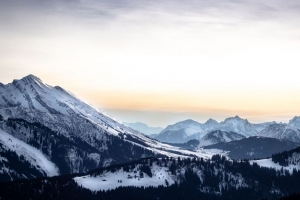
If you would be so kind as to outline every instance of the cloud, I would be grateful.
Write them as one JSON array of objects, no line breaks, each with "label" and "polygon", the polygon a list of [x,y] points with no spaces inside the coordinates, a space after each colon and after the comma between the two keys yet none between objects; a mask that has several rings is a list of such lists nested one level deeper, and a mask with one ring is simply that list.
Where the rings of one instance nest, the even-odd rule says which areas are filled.
[{"label": "cloud", "polygon": [[[291,95],[300,93],[300,82],[296,72],[300,64],[299,56],[300,48],[299,31],[300,33],[300,1],[264,0],[218,0],[214,1],[200,0],[147,1],[127,0],[119,1],[79,0],[75,1],[4,0],[0,1],[0,71],[6,71],[0,74],[1,82],[9,82],[13,79],[33,73],[53,85],[60,85],[76,93],[80,94],[89,101],[104,107],[124,107],[124,102],[119,99],[126,99],[127,103],[132,103],[132,99],[139,100],[140,108],[149,106],[148,95],[155,94],[150,108],[172,105],[172,109],[179,107],[182,111],[197,108],[219,109],[219,114],[223,111],[233,110],[237,107],[241,110],[271,110],[283,104],[288,104],[287,112],[298,106],[297,102],[291,101]],[[168,97],[163,102],[159,101],[161,94]],[[294,100],[300,99],[299,95],[293,95]],[[112,97],[118,104],[112,104]],[[276,99],[272,107],[270,103]],[[138,105],[130,104],[131,108]],[[145,93],[146,98],[140,98]]]}]

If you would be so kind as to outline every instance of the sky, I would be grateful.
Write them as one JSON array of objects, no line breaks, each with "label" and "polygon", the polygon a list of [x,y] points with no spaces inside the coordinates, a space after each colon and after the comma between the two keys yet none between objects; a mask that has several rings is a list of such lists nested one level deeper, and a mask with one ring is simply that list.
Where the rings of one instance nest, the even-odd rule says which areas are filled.
[{"label": "sky", "polygon": [[117,119],[127,122],[144,122],[151,126],[166,126],[181,120],[192,119],[203,122],[210,118],[221,121],[228,117],[238,115],[255,123],[274,120],[286,122],[294,116],[300,116],[300,1],[294,0],[188,0],[184,1],[174,0],[146,0],[113,0],[109,1],[97,0],[21,0],[0,0],[0,81],[5,84],[30,74],[34,74],[50,85],[58,85],[68,90]]}]

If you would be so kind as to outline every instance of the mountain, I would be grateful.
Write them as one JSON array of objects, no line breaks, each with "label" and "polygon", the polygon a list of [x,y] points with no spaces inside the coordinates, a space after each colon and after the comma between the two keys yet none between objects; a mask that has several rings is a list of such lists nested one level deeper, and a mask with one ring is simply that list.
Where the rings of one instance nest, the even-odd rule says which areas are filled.
[{"label": "mountain", "polygon": [[213,130],[218,123],[214,120],[210,119],[206,123],[202,124],[193,120],[189,119],[189,120],[182,121],[172,125],[167,126],[164,130],[160,132],[158,136],[156,136],[156,139],[163,142],[174,143],[183,143],[188,141],[192,139],[199,139],[206,134],[206,131],[211,130]]},{"label": "mountain", "polygon": [[213,131],[207,134],[199,140],[199,145],[197,146],[201,147],[210,145],[222,142],[224,142],[224,143],[242,139],[246,137],[244,136],[234,132],[229,132],[217,130],[215,131]]},{"label": "mountain", "polygon": [[247,136],[245,137],[256,135],[258,132],[254,126],[245,119],[240,118],[239,116],[234,116],[236,117],[231,117],[226,119],[222,122],[220,123],[218,128],[217,129],[224,131],[232,131],[242,135]]},{"label": "mountain", "polygon": [[295,118],[292,120],[291,120],[289,124],[281,123],[275,123],[270,125],[258,133],[258,136],[264,137],[268,137],[280,139],[289,141],[294,142],[300,143],[300,130],[294,126],[298,124],[296,122],[299,120],[294,120]]},{"label": "mountain", "polygon": [[[45,157],[49,163],[53,163],[58,169],[59,174],[82,173],[96,168],[118,163],[122,163],[141,158],[141,157],[156,156],[162,157],[167,156],[205,156],[207,155],[181,150],[180,148],[161,143],[146,136],[137,131],[126,126],[109,116],[81,100],[73,94],[58,86],[53,87],[45,83],[40,79],[33,75],[29,75],[19,80],[15,80],[11,83],[5,85],[0,83],[0,125],[1,135],[7,134],[11,135],[11,140],[20,141],[29,145]],[[16,177],[22,176],[22,171],[18,170],[19,166],[15,164],[20,161],[13,162],[9,162],[11,150],[16,155],[20,156],[16,149],[12,149],[6,146],[2,142],[2,163],[8,160],[5,164],[6,168],[17,173]],[[33,162],[34,158],[25,160],[22,157],[22,161],[29,162],[36,172],[39,171],[39,176],[35,175],[36,177],[51,176],[44,171],[40,171],[40,165]],[[27,151],[29,156],[23,155],[25,158],[29,158],[33,151]],[[12,180],[6,177],[0,181]],[[5,174],[6,170],[1,170],[0,174]],[[31,177],[26,175],[27,179]]]},{"label": "mountain", "polygon": [[188,141],[192,139],[200,139],[210,132],[215,130],[219,130],[227,132],[233,132],[237,133],[246,137],[253,136],[266,127],[275,122],[269,122],[257,124],[252,124],[248,122],[248,120],[240,118],[238,115],[234,117],[230,117],[219,123],[216,120],[210,119],[206,122],[202,124],[198,122],[192,120],[188,120],[182,121],[172,125],[167,126],[159,135],[154,138],[160,141],[170,143],[183,143]]},{"label": "mountain", "polygon": [[225,143],[218,143],[213,145],[205,146],[204,149],[219,149],[228,152],[228,156],[233,159],[258,159],[270,157],[274,154],[280,152],[288,150],[290,150],[299,146],[299,144],[298,143],[290,142],[273,138],[267,138],[255,136],[251,137],[250,137],[235,141],[233,141]]},{"label": "mountain", "polygon": [[294,118],[289,121],[288,125],[294,127],[298,129],[300,129],[300,117],[296,116]]},{"label": "mountain", "polygon": [[277,122],[273,121],[273,122],[269,122],[254,124],[252,124],[257,131],[259,132],[266,128],[268,126]]},{"label": "mountain", "polygon": [[164,128],[158,127],[149,127],[147,124],[139,122],[135,122],[137,123],[124,123],[125,125],[142,133],[149,136],[152,135],[160,133],[163,129]]},{"label": "mountain", "polygon": [[164,158],[160,159],[150,158],[146,158],[128,163],[111,166],[94,170],[84,174],[77,174],[30,180],[14,181],[10,182],[0,183],[0,198],[5,199],[101,199],[135,200],[144,199],[163,199],[161,200],[174,199],[180,200],[189,199],[193,200],[200,199],[212,200],[215,199],[223,200],[228,199],[242,199],[246,200],[267,199],[277,199],[285,195],[290,194],[299,190],[299,171],[294,171],[290,175],[287,170],[276,170],[272,168],[260,167],[256,162],[242,161],[232,161],[218,155],[214,155],[210,160],[196,159],[186,159]]}]

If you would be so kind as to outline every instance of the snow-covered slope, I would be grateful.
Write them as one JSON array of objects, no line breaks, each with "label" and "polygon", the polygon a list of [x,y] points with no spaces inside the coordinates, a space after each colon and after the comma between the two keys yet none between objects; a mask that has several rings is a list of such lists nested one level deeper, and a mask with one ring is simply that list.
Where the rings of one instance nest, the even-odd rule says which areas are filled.
[{"label": "snow-covered slope", "polygon": [[207,158],[211,156],[185,150],[158,142],[123,124],[81,100],[71,93],[58,86],[52,87],[33,75],[30,75],[19,80],[15,80],[7,85],[0,84],[0,115],[3,116],[0,122],[0,129],[25,142],[41,150],[50,160],[56,164],[62,174],[69,173],[76,173],[85,172],[98,167],[125,162],[143,157],[154,156],[203,156]]},{"label": "snow-covered slope", "polygon": [[291,150],[278,153],[271,155],[273,156],[269,159],[265,159],[253,161],[251,161],[251,163],[255,163],[254,162],[261,166],[272,168],[282,171],[284,174],[285,172],[283,171],[287,171],[291,174],[293,174],[293,171],[296,170],[300,170],[300,147],[298,147]]},{"label": "snow-covered slope", "polygon": [[163,129],[164,128],[158,127],[149,127],[147,124],[139,122],[135,122],[137,123],[123,123],[126,125],[144,134],[150,136],[148,135],[152,135],[160,133]]},{"label": "snow-covered slope", "polygon": [[139,165],[130,170],[126,171],[122,168],[114,172],[109,171],[98,176],[94,177],[90,175],[79,177],[74,178],[75,182],[79,185],[85,188],[89,189],[93,191],[105,190],[110,190],[115,189],[119,187],[133,186],[138,187],[148,187],[150,186],[157,187],[161,185],[166,186],[174,184],[176,180],[167,167],[160,166],[155,163],[149,168],[151,171],[151,175],[139,170],[141,169]]},{"label": "snow-covered slope", "polygon": [[22,174],[19,174],[16,168],[20,168],[20,166],[14,166],[11,162],[9,153],[15,153],[22,161],[22,159],[30,163],[31,167],[43,174],[47,176],[54,176],[59,175],[59,170],[56,165],[52,162],[39,150],[35,148],[16,138],[0,129],[0,142],[1,148],[0,153],[1,151],[0,162],[1,162],[0,171],[1,174],[7,174],[10,176],[14,176],[18,175],[20,177],[27,178],[25,174],[26,174],[27,169],[23,169],[25,172],[22,172]]},{"label": "snow-covered slope", "polygon": [[229,142],[237,140],[240,140],[246,137],[244,136],[234,132],[229,132],[217,130],[215,131],[213,131],[207,134],[202,138],[199,141],[199,147],[201,147],[218,143],[223,142]]},{"label": "snow-covered slope", "polygon": [[254,160],[250,161],[251,164],[256,163],[260,166],[263,167],[273,168],[279,171],[280,169],[289,171],[289,172],[291,175],[294,169],[299,170],[300,170],[300,165],[291,164],[287,166],[282,166],[277,163],[273,162],[271,158],[266,159]]},{"label": "snow-covered slope", "polygon": [[[275,138],[290,141],[300,143],[300,130],[294,126],[289,125],[284,123],[275,123],[270,125],[258,133],[258,136]],[[291,121],[293,122],[292,119]],[[292,122],[291,124],[293,124]]]}]

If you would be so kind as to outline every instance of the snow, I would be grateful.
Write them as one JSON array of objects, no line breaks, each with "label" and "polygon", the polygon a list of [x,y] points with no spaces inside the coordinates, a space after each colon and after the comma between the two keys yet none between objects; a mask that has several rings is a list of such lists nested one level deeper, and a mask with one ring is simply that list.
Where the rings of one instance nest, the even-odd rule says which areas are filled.
[{"label": "snow", "polygon": [[282,167],[283,169],[284,170],[288,170],[291,174],[294,168],[295,169],[300,170],[300,165],[290,165],[286,167],[284,167],[278,164],[279,163],[274,163],[271,159],[270,157],[270,159],[266,159],[256,160],[250,161],[251,164],[256,163],[260,166],[264,167],[273,168],[277,170],[281,170]]},{"label": "snow", "polygon": [[[111,172],[106,172],[96,177],[91,177],[90,175],[79,177],[74,178],[75,182],[79,185],[83,187],[92,191],[108,190],[115,189],[121,186],[124,187],[128,186],[145,187],[154,186],[152,187],[157,187],[161,185],[167,186],[166,179],[170,186],[175,183],[173,177],[166,167],[162,167],[155,165],[151,167],[152,177],[149,177],[147,174],[143,173],[143,177],[140,177],[139,170],[133,170],[132,172],[126,172],[121,169],[113,173]],[[134,173],[136,171],[139,173]],[[118,181],[121,180],[122,182]]]},{"label": "snow", "polygon": [[300,142],[300,130],[296,127],[289,124],[281,123],[273,123],[257,134],[260,136],[265,137],[269,137],[273,138],[286,140],[294,142]]},{"label": "snow", "polygon": [[199,143],[198,147],[201,147],[210,145],[215,144],[221,142],[230,142],[235,140],[239,140],[244,138],[244,136],[237,134],[233,132],[228,132],[217,130],[218,131],[213,131],[209,133],[199,140],[200,143]]},{"label": "snow", "polygon": [[55,164],[48,160],[39,150],[35,148],[16,138],[0,129],[0,142],[3,146],[12,151],[13,151],[19,156],[23,155],[25,159],[41,171],[44,171],[47,175],[48,176],[54,176],[59,175],[59,171]]},{"label": "snow", "polygon": [[218,154],[224,156],[228,156],[229,151],[226,151],[218,149],[205,149],[205,150],[201,148],[200,148],[196,151],[199,152],[200,152],[205,155],[209,155],[211,156],[210,158],[214,155]]}]

